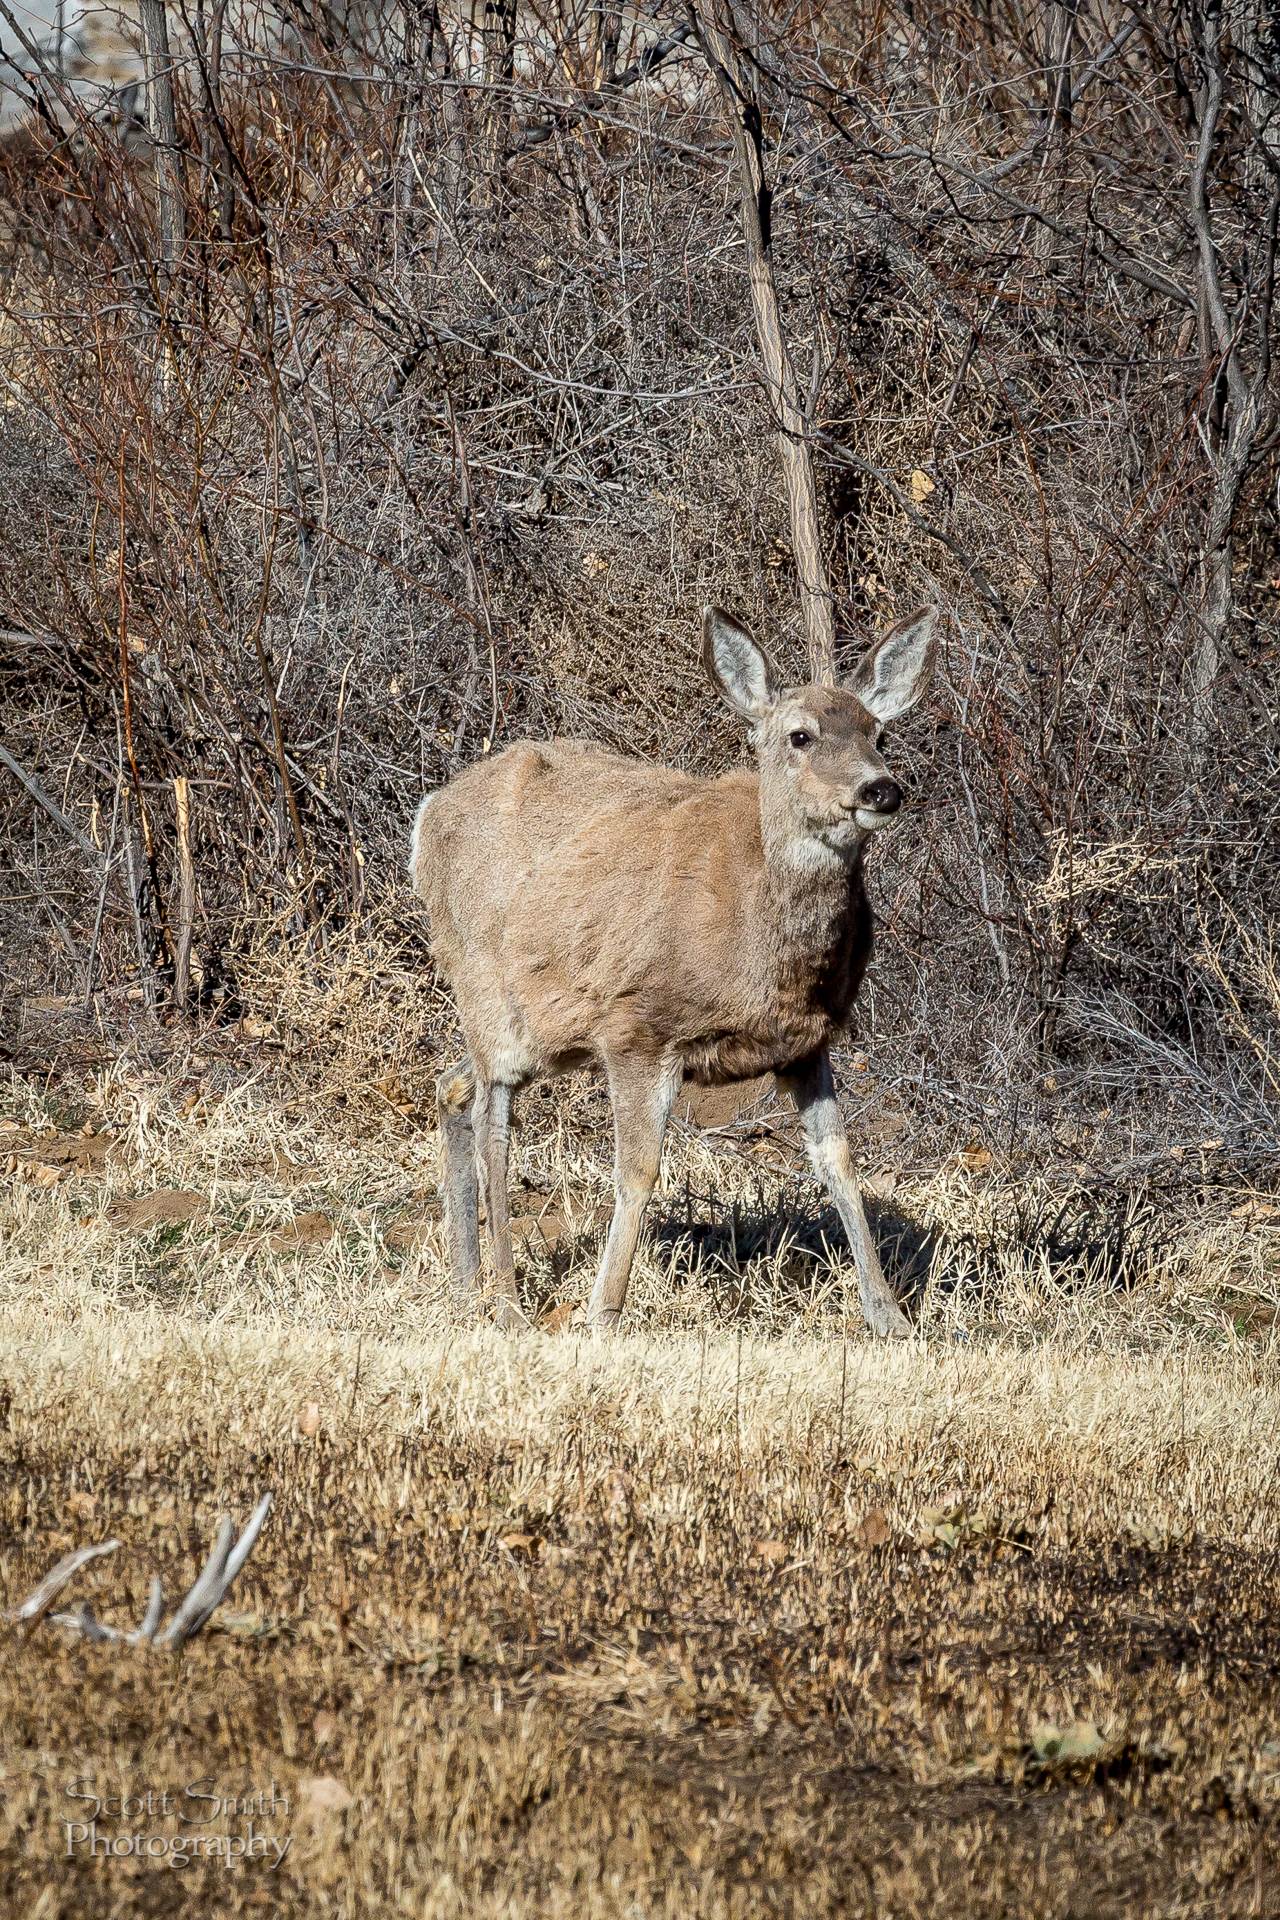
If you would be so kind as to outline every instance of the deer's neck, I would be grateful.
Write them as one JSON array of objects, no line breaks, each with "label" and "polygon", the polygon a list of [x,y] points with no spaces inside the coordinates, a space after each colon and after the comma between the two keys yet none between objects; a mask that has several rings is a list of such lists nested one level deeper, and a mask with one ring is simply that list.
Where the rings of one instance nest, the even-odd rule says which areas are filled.
[{"label": "deer's neck", "polygon": [[786,843],[772,852],[766,847],[763,878],[768,907],[767,924],[776,931],[777,949],[820,960],[849,940],[864,917],[866,900],[861,849],[850,859],[834,854],[819,843]]},{"label": "deer's neck", "polygon": [[837,852],[817,839],[796,832],[786,820],[771,816],[766,790],[761,788],[764,912],[772,967],[798,981],[808,976],[825,999],[834,974],[860,976],[870,949],[871,924],[863,873],[863,842],[847,853]]}]

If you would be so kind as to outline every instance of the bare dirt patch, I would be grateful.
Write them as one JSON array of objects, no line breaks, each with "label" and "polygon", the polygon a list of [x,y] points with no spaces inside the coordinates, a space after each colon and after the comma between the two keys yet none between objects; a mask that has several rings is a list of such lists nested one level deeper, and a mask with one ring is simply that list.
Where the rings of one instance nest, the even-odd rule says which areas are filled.
[{"label": "bare dirt patch", "polygon": [[760,1105],[774,1090],[774,1079],[771,1074],[720,1087],[701,1087],[689,1085],[682,1089],[676,1104],[676,1117],[702,1128],[711,1130],[731,1125]]},{"label": "bare dirt patch", "polygon": [[184,1225],[202,1216],[208,1209],[208,1197],[198,1192],[175,1189],[157,1189],[148,1193],[122,1197],[116,1200],[105,1210],[104,1217],[109,1224],[119,1230],[139,1232],[163,1226]]},{"label": "bare dirt patch", "polygon": [[286,1253],[314,1249],[327,1244],[332,1238],[335,1230],[333,1220],[321,1210],[307,1210],[274,1228],[267,1237],[269,1247],[276,1253]]},{"label": "bare dirt patch", "polygon": [[0,1155],[4,1156],[8,1171],[20,1175],[38,1170],[53,1176],[54,1181],[72,1174],[98,1174],[103,1171],[116,1146],[113,1133],[87,1127],[79,1132],[37,1133],[15,1128],[0,1137]]},{"label": "bare dirt patch", "polygon": [[438,1207],[425,1207],[418,1213],[397,1219],[384,1228],[383,1238],[387,1246],[397,1252],[413,1252],[418,1250],[439,1230],[440,1212]]}]

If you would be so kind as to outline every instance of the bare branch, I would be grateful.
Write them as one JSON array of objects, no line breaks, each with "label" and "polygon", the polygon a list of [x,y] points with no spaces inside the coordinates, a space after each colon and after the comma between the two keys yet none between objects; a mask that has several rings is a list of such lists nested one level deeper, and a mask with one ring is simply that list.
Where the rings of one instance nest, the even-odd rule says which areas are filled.
[{"label": "bare branch", "polygon": [[20,783],[45,813],[86,857],[96,869],[101,870],[105,864],[102,854],[84,834],[64,814],[35,778],[0,743],[0,762]]},{"label": "bare branch", "polygon": [[103,1543],[86,1546],[73,1550],[60,1559],[33,1591],[8,1617],[15,1622],[33,1625],[42,1617],[62,1590],[83,1567],[99,1557],[115,1552],[120,1544],[119,1540],[111,1539]]}]

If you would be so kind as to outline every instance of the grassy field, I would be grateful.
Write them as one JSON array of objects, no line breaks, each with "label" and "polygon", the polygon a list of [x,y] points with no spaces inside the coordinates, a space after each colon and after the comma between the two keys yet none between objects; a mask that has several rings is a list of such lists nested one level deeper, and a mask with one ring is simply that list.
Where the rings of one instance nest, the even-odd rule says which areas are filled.
[{"label": "grassy field", "polygon": [[914,1295],[918,1342],[874,1348],[845,1311],[840,1245],[780,1112],[676,1132],[623,1336],[600,1343],[577,1324],[608,1198],[608,1160],[585,1105],[535,1104],[518,1152],[518,1239],[539,1330],[516,1339],[451,1322],[440,1263],[432,1132],[395,1084],[343,1109],[250,1072],[214,1075],[195,1057],[157,1071],[115,1065],[54,1097],[14,1078],[0,1108],[1,1604],[12,1607],[69,1547],[118,1537],[68,1594],[116,1623],[140,1618],[154,1571],[175,1596],[192,1578],[221,1513],[243,1517],[265,1489],[276,1502],[258,1547],[211,1628],[182,1655],[90,1645],[54,1626],[6,1627],[0,1718],[0,1876],[6,1912],[77,1918],[125,1914],[551,1915],[1232,1916],[1280,1914],[1279,1260],[1274,1199],[1187,1176],[1178,1205],[1075,1198],[978,1144],[938,1166],[911,1168],[902,1142],[881,1142],[875,1188],[886,1266]]}]

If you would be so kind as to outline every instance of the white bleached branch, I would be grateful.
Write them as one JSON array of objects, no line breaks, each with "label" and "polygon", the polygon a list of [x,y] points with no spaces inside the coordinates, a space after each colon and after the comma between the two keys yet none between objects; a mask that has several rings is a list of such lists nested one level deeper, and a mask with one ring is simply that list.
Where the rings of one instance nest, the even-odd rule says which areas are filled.
[{"label": "white bleached branch", "polygon": [[[152,1581],[147,1609],[138,1627],[131,1632],[98,1620],[86,1603],[74,1612],[49,1615],[51,1620],[95,1642],[109,1641],[180,1648],[201,1631],[223,1599],[254,1547],[273,1502],[269,1491],[260,1499],[238,1537],[232,1519],[224,1516],[202,1569],[163,1630],[159,1629],[163,1610],[163,1587],[158,1575]],[[78,1571],[96,1557],[115,1551],[121,1542],[113,1539],[101,1544],[79,1548],[61,1559],[27,1598],[7,1616],[15,1622],[33,1626],[47,1614],[49,1607]]]}]

